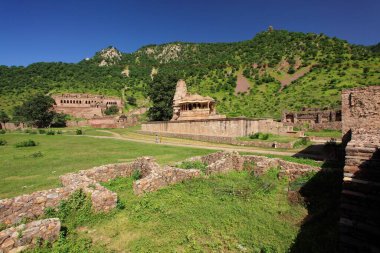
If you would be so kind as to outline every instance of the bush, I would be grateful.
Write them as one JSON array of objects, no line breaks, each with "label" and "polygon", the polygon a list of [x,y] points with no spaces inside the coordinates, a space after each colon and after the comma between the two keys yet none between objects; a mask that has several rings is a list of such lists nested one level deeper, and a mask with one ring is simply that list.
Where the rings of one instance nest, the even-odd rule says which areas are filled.
[{"label": "bush", "polygon": [[139,180],[142,176],[140,170],[135,170],[134,172],[133,170],[132,176],[130,177],[132,177],[134,181]]},{"label": "bush", "polygon": [[43,129],[40,129],[38,130],[39,134],[45,134],[47,132]]},{"label": "bush", "polygon": [[0,129],[0,134],[5,134],[7,132],[3,129]]},{"label": "bush", "polygon": [[39,145],[34,141],[32,140],[26,140],[28,141],[23,141],[15,144],[16,149],[17,148],[22,147],[30,147]]},{"label": "bush", "polygon": [[270,136],[268,133],[261,133],[260,132],[253,134],[249,135],[249,138],[252,139],[268,140]]},{"label": "bush", "polygon": [[7,142],[6,140],[0,139],[0,146],[4,146],[8,143]]},{"label": "bush", "polygon": [[55,135],[55,131],[53,130],[48,130],[46,133],[46,135]]},{"label": "bush", "polygon": [[118,113],[119,112],[119,108],[115,105],[113,105],[109,107],[104,111],[105,115],[114,115]]},{"label": "bush", "polygon": [[82,129],[76,129],[76,135],[82,135],[83,133]]},{"label": "bush", "polygon": [[35,158],[43,157],[43,153],[39,151],[38,152],[32,153],[30,156],[30,157]]},{"label": "bush", "polygon": [[57,133],[59,135],[63,134],[64,133],[60,130],[58,130]]}]

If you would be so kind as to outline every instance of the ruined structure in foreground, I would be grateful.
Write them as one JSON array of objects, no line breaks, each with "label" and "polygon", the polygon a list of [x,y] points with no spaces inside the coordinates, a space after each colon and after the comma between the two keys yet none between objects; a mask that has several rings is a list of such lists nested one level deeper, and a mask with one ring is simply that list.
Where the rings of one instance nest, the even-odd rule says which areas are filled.
[{"label": "ruined structure in foreground", "polygon": [[105,110],[112,106],[117,106],[120,112],[123,107],[123,102],[120,98],[114,97],[108,97],[101,95],[79,94],[62,94],[60,95],[53,95],[52,97],[55,101],[54,110],[59,113],[63,113],[71,115],[78,118],[82,118],[89,119],[95,116],[103,116]]},{"label": "ruined structure in foreground", "polygon": [[304,125],[307,125],[309,129],[319,130],[328,129],[341,130],[342,124],[342,114],[341,110],[331,109],[322,109],[310,108],[306,108],[301,111],[297,112],[292,112],[284,111],[282,116],[282,120],[285,124],[300,127],[304,127]]},{"label": "ruined structure in foreground", "polygon": [[187,92],[187,88],[186,84],[184,80],[179,80],[177,83],[176,90],[173,101],[173,114],[172,121],[181,120],[209,119],[227,118],[225,115],[217,115],[215,105],[215,100],[209,96],[205,97],[198,94],[191,94]]},{"label": "ruined structure in foreground", "polygon": [[340,224],[341,252],[380,252],[380,243],[379,239],[380,233],[380,86],[371,86],[368,87],[345,90],[342,93],[343,134],[348,142],[346,149],[343,186],[341,198],[341,213]]}]

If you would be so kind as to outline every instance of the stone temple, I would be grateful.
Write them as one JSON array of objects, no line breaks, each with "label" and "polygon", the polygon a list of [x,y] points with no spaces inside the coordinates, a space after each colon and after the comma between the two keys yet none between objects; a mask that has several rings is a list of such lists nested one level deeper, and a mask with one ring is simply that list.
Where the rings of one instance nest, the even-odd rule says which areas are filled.
[{"label": "stone temple", "polygon": [[184,80],[180,80],[177,82],[176,91],[173,100],[173,114],[172,121],[188,120],[207,119],[215,119],[226,118],[226,115],[218,115],[216,112],[215,105],[216,103],[214,99],[208,96],[204,97],[198,94],[191,94],[187,92],[187,88],[186,84]]}]

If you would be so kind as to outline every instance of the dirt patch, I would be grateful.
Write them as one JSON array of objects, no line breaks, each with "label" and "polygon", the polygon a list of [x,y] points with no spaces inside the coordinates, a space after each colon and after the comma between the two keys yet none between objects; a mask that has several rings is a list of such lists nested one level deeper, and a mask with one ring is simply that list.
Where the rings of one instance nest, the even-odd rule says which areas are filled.
[{"label": "dirt patch", "polygon": [[248,92],[250,87],[250,83],[249,83],[248,79],[241,74],[238,74],[237,79],[237,81],[235,91],[235,95],[239,93],[244,93]]}]

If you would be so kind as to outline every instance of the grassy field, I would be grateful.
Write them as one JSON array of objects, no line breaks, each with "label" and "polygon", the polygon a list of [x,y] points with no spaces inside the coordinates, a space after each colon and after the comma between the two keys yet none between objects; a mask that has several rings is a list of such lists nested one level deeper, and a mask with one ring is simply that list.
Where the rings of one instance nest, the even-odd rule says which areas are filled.
[{"label": "grassy field", "polygon": [[342,133],[341,131],[331,130],[325,130],[321,131],[309,131],[305,132],[305,135],[308,136],[325,137],[337,138],[341,138],[342,137]]},{"label": "grassy field", "polygon": [[[286,252],[295,240],[299,231],[299,224],[308,212],[303,205],[291,205],[287,200],[286,191],[287,181],[278,179],[274,170],[260,178],[254,177],[248,172],[234,172],[191,180],[139,197],[134,195],[132,189],[133,178],[118,179],[104,185],[118,194],[120,203],[118,209],[107,215],[86,215],[75,210],[75,216],[68,216],[63,224],[69,229],[68,234],[64,240],[55,244],[52,248],[39,249],[34,252],[74,252],[78,250],[82,252]],[[64,251],[68,246],[72,251]],[[75,217],[92,217],[90,218],[75,218]]]},{"label": "grassy field", "polygon": [[298,140],[298,138],[291,137],[272,134],[267,134],[267,139],[263,139],[258,137],[256,138],[250,138],[249,136],[241,137],[237,137],[238,140],[247,141],[257,141],[272,142],[287,143]]},{"label": "grassy field", "polygon": [[[47,189],[60,186],[58,177],[63,174],[93,167],[104,164],[130,161],[141,156],[154,156],[159,163],[168,163],[182,160],[188,157],[210,153],[215,151],[210,150],[180,147],[173,147],[162,145],[148,144],[109,139],[99,139],[83,136],[53,135],[54,136],[37,134],[8,133],[0,135],[0,139],[6,140],[7,144],[0,147],[0,198],[11,197],[43,189]],[[16,148],[14,144],[31,139],[39,143],[39,145],[34,147],[26,147]],[[85,130],[85,133],[91,132],[95,130]]]}]

